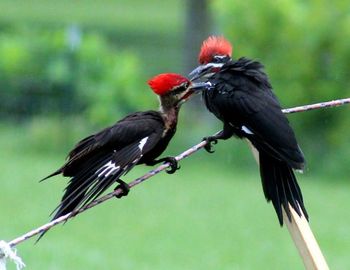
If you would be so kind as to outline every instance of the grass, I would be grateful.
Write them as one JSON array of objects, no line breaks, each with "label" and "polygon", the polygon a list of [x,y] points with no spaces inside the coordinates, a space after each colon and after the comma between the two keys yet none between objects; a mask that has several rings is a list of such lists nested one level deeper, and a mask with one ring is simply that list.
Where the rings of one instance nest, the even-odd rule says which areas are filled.
[{"label": "grass", "polygon": [[[177,174],[170,176],[162,174],[132,190],[129,196],[121,200],[112,200],[86,212],[63,226],[58,226],[50,231],[36,246],[32,239],[16,247],[30,269],[35,269],[218,269],[303,269],[299,256],[285,228],[281,229],[271,205],[264,201],[256,166],[248,170],[229,168],[213,161],[216,157],[201,152],[181,162],[182,168]],[[0,198],[0,238],[10,240],[48,221],[48,214],[57,204],[62,194],[67,179],[58,178],[39,184],[38,180],[57,168],[62,163],[63,155],[52,153],[40,154],[22,147],[14,131],[11,138],[6,132],[0,132],[0,147],[3,153],[0,158],[0,163],[2,194]],[[332,269],[349,269],[350,235],[348,228],[350,218],[345,208],[349,203],[349,186],[341,181],[325,179],[309,174],[299,178],[311,219],[311,226]],[[125,180],[130,180],[148,170],[141,167],[131,173]],[[227,151],[224,147],[217,151]],[[8,269],[15,269],[12,265]]]}]

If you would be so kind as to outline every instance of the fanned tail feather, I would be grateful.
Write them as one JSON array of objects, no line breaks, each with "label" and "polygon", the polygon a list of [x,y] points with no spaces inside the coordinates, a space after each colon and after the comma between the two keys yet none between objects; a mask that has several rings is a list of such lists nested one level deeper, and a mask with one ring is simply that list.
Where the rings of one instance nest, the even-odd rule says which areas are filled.
[{"label": "fanned tail feather", "polygon": [[260,172],[264,193],[267,200],[272,202],[278,217],[280,225],[283,226],[282,206],[285,211],[289,220],[291,221],[291,212],[288,204],[294,209],[299,216],[304,215],[308,220],[308,215],[304,205],[302,194],[296,178],[292,169],[286,162],[277,159],[260,150],[259,156],[260,164]]},{"label": "fanned tail feather", "polygon": [[50,178],[59,174],[62,173],[62,168],[59,169],[51,174],[40,180],[39,182],[41,182],[48,179],[49,178]]},{"label": "fanned tail feather", "polygon": [[[84,206],[94,200],[113,184],[115,181],[128,172],[135,166],[142,156],[140,149],[138,146],[139,142],[137,142],[117,151],[119,152],[109,152],[111,151],[102,152],[92,157],[84,163],[84,167],[80,170],[71,178],[60,203],[50,215],[54,214],[53,220],[72,212],[73,214]],[[110,163],[112,160],[115,168],[119,168],[110,175],[110,169],[106,168],[106,164]],[[48,177],[58,174],[65,170],[60,169]],[[37,240],[38,242],[46,232],[43,232]]]}]

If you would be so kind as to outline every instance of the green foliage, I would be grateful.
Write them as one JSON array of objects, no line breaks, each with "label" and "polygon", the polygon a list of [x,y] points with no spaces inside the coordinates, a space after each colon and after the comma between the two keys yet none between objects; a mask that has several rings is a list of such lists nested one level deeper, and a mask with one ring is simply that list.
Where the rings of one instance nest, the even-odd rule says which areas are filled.
[{"label": "green foliage", "polygon": [[[224,33],[234,44],[234,57],[246,56],[261,60],[265,65],[275,90],[284,107],[288,107],[346,97],[350,96],[350,52],[348,43],[350,32],[350,19],[349,15],[350,3],[342,1],[291,1],[287,0],[277,1],[270,0],[266,1],[253,0],[243,1],[220,0],[213,2],[219,23]],[[321,110],[289,117],[296,128],[303,146],[311,152],[317,159],[341,148],[348,140],[350,128],[349,108],[345,107],[341,109],[335,109]]]},{"label": "green foliage", "polygon": [[140,64],[138,58],[132,53],[127,51],[121,52],[115,49],[111,50],[103,39],[95,33],[86,38],[76,56],[79,64],[78,70],[76,71],[77,83],[78,99],[87,101],[86,107],[90,120],[101,125],[111,124],[111,121],[114,121],[128,112],[144,109],[151,106],[153,98],[154,98],[141,75]]},{"label": "green foliage", "polygon": [[[0,2],[1,9],[6,11],[0,17],[0,118],[6,117],[10,120],[36,115],[57,116],[52,122],[71,122],[67,117],[79,115],[79,121],[101,126],[109,125],[129,112],[156,107],[156,102],[146,84],[146,78],[159,72],[172,71],[181,72],[181,27],[184,13],[178,2],[171,1],[146,3],[139,0],[131,2],[105,1],[96,4],[92,1],[82,3],[65,1],[56,4],[43,0],[36,0],[29,4],[23,3],[19,6],[8,0]],[[220,30],[234,43],[234,57],[245,56],[259,59],[265,64],[277,94],[285,107],[348,96],[350,55],[347,44],[350,32],[348,10],[349,4],[342,1],[314,1],[308,2],[284,0],[276,2],[251,0],[240,2],[225,0],[213,1],[214,14]],[[349,148],[347,143],[350,126],[349,107],[337,109],[328,109],[289,116],[311,167],[322,159],[325,164],[333,152],[336,157],[346,157]],[[219,122],[213,118],[209,121],[194,105],[186,114],[204,118],[202,125],[188,117],[181,117],[178,135],[182,147],[220,128]],[[50,130],[47,118],[40,118],[37,125],[32,122],[34,129]],[[81,28],[67,27],[74,20]],[[342,158],[336,163],[345,164],[347,159]],[[93,7],[94,12],[89,12],[86,6]],[[184,134],[182,130],[192,131]],[[210,125],[217,125],[212,130]],[[165,11],[172,9],[171,14]]]},{"label": "green foliage", "polygon": [[0,33],[0,83],[1,87],[0,98],[3,104],[0,111],[2,114],[20,117],[26,117],[32,114],[44,113],[55,114],[59,113],[70,114],[77,112],[87,114],[92,122],[102,124],[110,123],[127,112],[143,108],[150,104],[152,95],[145,84],[145,80],[141,75],[140,64],[137,56],[131,52],[112,47],[105,37],[94,32],[83,33],[77,28],[72,27],[65,29],[59,28],[51,31],[43,30],[31,30],[24,28]]},{"label": "green foliage", "polygon": [[29,24],[38,24],[50,27],[55,25],[70,24],[74,22],[84,27],[101,28],[113,30],[121,30],[136,31],[153,33],[160,30],[164,35],[170,31],[179,31],[178,27],[181,22],[182,11],[183,1],[163,0],[155,0],[151,1],[137,0],[128,1],[118,0],[106,0],[96,1],[92,0],[78,1],[63,0],[55,2],[46,0],[33,0],[29,2],[26,1],[0,0],[0,8],[3,12],[0,15],[0,22],[28,25]]}]

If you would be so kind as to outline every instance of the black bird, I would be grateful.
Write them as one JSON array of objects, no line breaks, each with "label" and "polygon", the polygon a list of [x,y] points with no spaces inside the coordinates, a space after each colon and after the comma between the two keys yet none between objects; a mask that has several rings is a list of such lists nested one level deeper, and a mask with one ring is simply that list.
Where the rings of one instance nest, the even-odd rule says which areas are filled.
[{"label": "black bird", "polygon": [[55,211],[53,219],[78,210],[83,206],[95,199],[115,182],[121,183],[118,187],[123,187],[123,195],[127,195],[129,189],[127,184],[119,178],[130,171],[134,166],[139,164],[154,165],[161,162],[171,162],[171,168],[167,173],[174,173],[178,168],[176,158],[170,157],[156,159],[166,148],[176,131],[178,115],[181,104],[193,93],[189,87],[191,83],[188,79],[180,75],[172,73],[164,73],[156,76],[147,82],[155,93],[159,95],[160,105],[159,111],[152,110],[130,114],[113,125],[83,139],[70,152],[64,165],[56,171],[44,179],[60,174],[71,178],[61,201]]},{"label": "black bird", "polygon": [[222,37],[212,36],[203,42],[199,56],[200,66],[191,72],[192,80],[205,79],[201,84],[197,84],[197,90],[203,90],[203,96],[207,109],[223,122],[223,129],[219,134],[205,138],[208,142],[207,150],[211,152],[211,143],[219,139],[227,139],[234,135],[239,138],[246,138],[258,152],[259,157],[260,171],[263,189],[267,201],[272,201],[281,226],[283,225],[282,206],[291,221],[291,215],[288,203],[297,212],[299,216],[303,215],[308,218],[307,212],[304,205],[302,194],[296,179],[293,169],[303,171],[305,162],[304,156],[298,144],[293,131],[281,109],[280,103],[272,91],[272,87],[267,76],[263,70],[263,65],[257,61],[244,58],[236,60],[231,59],[232,47],[230,43]]}]

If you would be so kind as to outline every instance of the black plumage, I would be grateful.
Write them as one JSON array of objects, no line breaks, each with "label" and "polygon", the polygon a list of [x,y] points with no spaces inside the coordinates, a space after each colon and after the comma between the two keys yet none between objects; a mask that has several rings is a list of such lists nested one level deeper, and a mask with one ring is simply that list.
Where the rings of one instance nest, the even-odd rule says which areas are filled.
[{"label": "black plumage", "polygon": [[176,131],[178,114],[182,101],[187,99],[191,93],[189,89],[190,83],[188,79],[176,74],[169,73],[156,76],[149,83],[155,93],[159,95],[161,107],[159,111],[147,111],[130,114],[113,125],[83,139],[70,151],[67,162],[60,168],[44,179],[60,174],[71,178],[60,203],[54,211],[54,219],[71,212],[75,212],[99,196],[115,182],[119,182],[125,190],[129,187],[120,178],[131,170],[134,166],[140,164],[152,165],[166,161],[171,163],[171,173],[178,169],[176,160],[172,157],[168,157],[157,160],[166,148]]},{"label": "black plumage", "polygon": [[283,224],[282,207],[284,208],[290,220],[291,215],[288,203],[292,206],[299,215],[303,214],[308,217],[304,204],[302,194],[294,174],[293,169],[303,170],[305,162],[304,156],[298,144],[293,131],[287,119],[281,110],[280,104],[273,92],[268,78],[263,69],[263,65],[257,61],[244,58],[238,60],[226,59],[219,71],[212,74],[207,81],[206,88],[203,92],[203,98],[208,109],[224,123],[224,129],[219,135],[207,138],[210,140],[221,139],[227,139],[233,135],[248,139],[259,152],[260,173],[264,192],[266,199],[272,202],[281,225]]},{"label": "black plumage", "polygon": [[148,111],[134,113],[117,122],[116,124],[103,130],[80,141],[69,154],[67,163],[62,167],[48,177],[62,173],[63,175],[71,178],[54,218],[64,215],[93,200],[136,165],[144,163],[150,165],[155,165],[154,160],[164,151],[175,132],[175,127],[170,129],[165,132],[165,123],[161,114],[156,111]]}]

